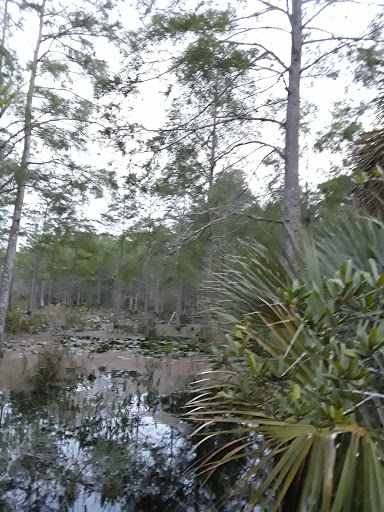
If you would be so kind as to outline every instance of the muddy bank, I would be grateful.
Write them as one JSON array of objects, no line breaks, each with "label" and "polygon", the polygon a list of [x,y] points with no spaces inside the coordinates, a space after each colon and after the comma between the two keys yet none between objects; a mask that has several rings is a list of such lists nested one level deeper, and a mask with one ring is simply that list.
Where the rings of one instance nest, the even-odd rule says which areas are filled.
[{"label": "muddy bank", "polygon": [[[25,378],[30,368],[36,364],[38,353],[43,350],[50,350],[54,348],[71,350],[85,378],[92,372],[96,379],[113,370],[120,371],[135,372],[139,375],[151,375],[158,388],[159,393],[168,393],[179,389],[186,385],[189,378],[208,366],[208,360],[201,354],[190,355],[181,359],[174,359],[164,354],[158,360],[154,361],[146,354],[142,354],[140,350],[140,341],[132,348],[126,349],[121,345],[110,344],[107,351],[99,353],[90,349],[94,347],[103,346],[111,339],[109,330],[99,331],[68,331],[64,334],[41,333],[33,335],[18,335],[11,338],[5,343],[4,356],[0,361],[0,389],[11,389],[16,391],[29,390],[30,388]],[[113,341],[120,340],[116,336]]]},{"label": "muddy bank", "polygon": [[[90,355],[77,333],[71,333],[72,342],[63,347],[60,342],[63,338],[45,334],[16,337],[6,348],[4,357],[0,362],[0,511],[5,512],[138,512],[213,512],[217,510],[216,502],[224,496],[231,482],[236,481],[243,470],[240,463],[232,464],[212,478],[206,487],[190,469],[195,462],[209,453],[221,439],[210,439],[195,451],[193,447],[197,440],[190,437],[196,426],[188,421],[185,405],[193,395],[188,385],[197,378],[197,373],[207,367],[208,361],[198,354],[174,360],[170,357],[151,358],[133,350],[118,349]],[[40,352],[54,347],[69,351],[83,369],[84,376],[70,386],[57,385],[35,391],[25,377],[26,368],[32,368]],[[242,503],[235,498],[227,502],[222,510],[232,512],[241,510]],[[103,343],[103,338],[86,342]],[[93,338],[89,331],[84,335]]]}]

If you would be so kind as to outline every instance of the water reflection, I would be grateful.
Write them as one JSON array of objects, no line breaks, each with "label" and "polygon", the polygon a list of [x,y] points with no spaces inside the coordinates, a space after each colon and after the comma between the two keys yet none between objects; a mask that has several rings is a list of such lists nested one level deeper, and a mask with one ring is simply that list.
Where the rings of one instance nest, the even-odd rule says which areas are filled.
[{"label": "water reflection", "polygon": [[[58,511],[93,512],[199,512],[216,510],[214,503],[215,495],[221,495],[230,480],[238,477],[239,468],[234,467],[204,488],[187,469],[196,457],[190,453],[193,443],[188,436],[193,427],[179,418],[187,399],[186,392],[159,393],[152,367],[146,373],[119,370],[102,372],[94,382],[85,381],[71,389],[55,389],[37,393],[2,391],[0,399],[0,512]],[[240,511],[239,502],[226,504],[225,510]]]}]

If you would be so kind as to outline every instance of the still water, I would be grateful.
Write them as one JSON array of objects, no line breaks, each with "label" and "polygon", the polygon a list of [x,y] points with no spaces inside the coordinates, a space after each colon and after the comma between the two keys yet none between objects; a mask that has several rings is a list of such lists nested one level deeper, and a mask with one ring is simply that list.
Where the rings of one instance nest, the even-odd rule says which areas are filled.
[{"label": "still water", "polygon": [[[193,449],[196,440],[189,437],[196,426],[185,420],[185,404],[191,396],[187,386],[196,378],[196,373],[207,364],[191,356],[177,361],[151,359],[123,353],[108,353],[92,360],[95,380],[83,379],[71,387],[60,386],[38,391],[1,382],[0,401],[0,511],[5,512],[70,512],[213,512],[218,510],[217,500],[225,494],[229,483],[237,480],[241,469],[237,466],[229,467],[203,486],[201,482],[189,469],[198,458],[205,455],[202,447],[197,455]],[[0,372],[10,378],[18,372],[10,370],[11,360],[2,360]],[[242,504],[234,500],[227,502],[221,510],[239,511]]]}]

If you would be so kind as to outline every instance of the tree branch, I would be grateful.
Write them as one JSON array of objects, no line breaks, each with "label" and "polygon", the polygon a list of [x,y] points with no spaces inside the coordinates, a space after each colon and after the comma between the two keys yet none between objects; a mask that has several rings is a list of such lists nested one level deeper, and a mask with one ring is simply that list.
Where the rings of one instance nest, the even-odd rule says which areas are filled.
[{"label": "tree branch", "polygon": [[342,44],[335,48],[319,56],[316,60],[309,64],[305,66],[301,69],[301,73],[309,69],[317,64],[325,58],[342,49],[349,45],[351,43],[348,41],[343,44]]},{"label": "tree branch", "polygon": [[269,1],[265,0],[259,0],[260,2],[271,10],[275,10],[283,13],[287,16],[289,17],[289,12],[284,9],[273,4]]},{"label": "tree branch", "polygon": [[328,2],[324,5],[311,17],[303,24],[303,29],[307,28],[308,25],[317,17],[328,7],[334,4],[332,3],[334,2]]}]

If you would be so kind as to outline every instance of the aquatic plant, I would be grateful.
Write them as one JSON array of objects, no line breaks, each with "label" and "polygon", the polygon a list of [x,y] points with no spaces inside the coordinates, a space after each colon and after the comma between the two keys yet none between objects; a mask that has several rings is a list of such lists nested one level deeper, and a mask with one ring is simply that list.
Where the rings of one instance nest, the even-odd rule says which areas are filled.
[{"label": "aquatic plant", "polygon": [[45,348],[39,352],[36,363],[30,368],[26,367],[25,372],[27,378],[34,388],[38,389],[65,383],[72,384],[78,380],[82,373],[82,366],[68,351],[61,347]]}]

